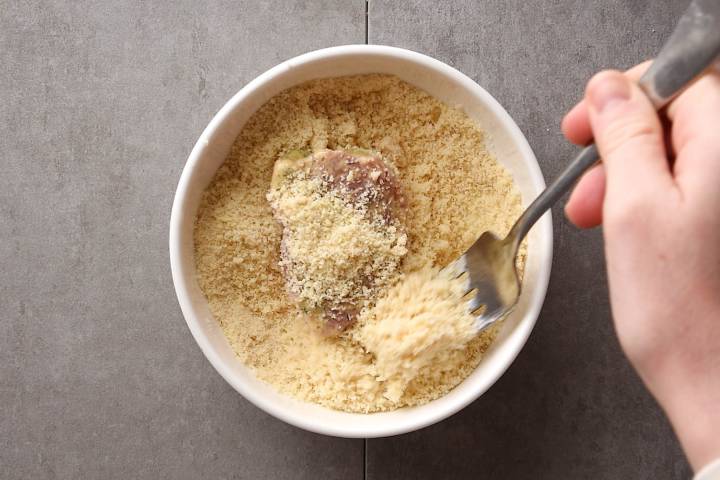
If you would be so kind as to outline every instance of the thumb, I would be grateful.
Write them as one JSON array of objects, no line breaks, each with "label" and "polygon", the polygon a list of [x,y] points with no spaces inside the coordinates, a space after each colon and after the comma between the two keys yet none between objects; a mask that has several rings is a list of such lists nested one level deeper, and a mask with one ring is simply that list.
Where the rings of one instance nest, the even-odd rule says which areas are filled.
[{"label": "thumb", "polygon": [[641,195],[651,190],[655,191],[664,184],[672,185],[672,178],[664,145],[662,128],[658,115],[650,101],[636,84],[617,71],[606,71],[598,74],[589,82],[586,91],[590,122],[593,131],[595,142],[606,169],[607,177],[607,200],[611,201],[619,195],[626,196],[636,194]]}]

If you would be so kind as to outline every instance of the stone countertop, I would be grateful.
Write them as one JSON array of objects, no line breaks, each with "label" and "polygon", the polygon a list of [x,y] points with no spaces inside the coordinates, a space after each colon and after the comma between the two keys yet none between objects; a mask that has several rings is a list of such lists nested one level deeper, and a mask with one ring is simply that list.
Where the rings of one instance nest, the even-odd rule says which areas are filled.
[{"label": "stone countertop", "polygon": [[205,125],[228,98],[259,73],[289,57],[326,46],[365,42],[400,46],[429,54],[463,71],[492,93],[517,121],[537,155],[546,178],[554,178],[576,151],[559,132],[560,117],[581,95],[585,81],[600,68],[626,68],[655,54],[687,3],[673,0],[614,0],[406,1],[374,0],[165,2],[73,0],[15,2],[2,0],[0,19],[0,297],[4,313],[0,319],[0,473],[1,478],[236,478],[240,479],[605,478],[687,479],[691,472],[664,416],[624,358],[612,331],[600,231],[579,232],[568,224],[558,207],[554,212],[555,258],[548,296],[535,332],[514,364],[490,391],[456,416],[421,431],[388,439],[344,440],[304,432],[268,416],[235,393],[206,361],[186,327],[172,288],[167,249],[168,220],[174,191],[187,155]]}]

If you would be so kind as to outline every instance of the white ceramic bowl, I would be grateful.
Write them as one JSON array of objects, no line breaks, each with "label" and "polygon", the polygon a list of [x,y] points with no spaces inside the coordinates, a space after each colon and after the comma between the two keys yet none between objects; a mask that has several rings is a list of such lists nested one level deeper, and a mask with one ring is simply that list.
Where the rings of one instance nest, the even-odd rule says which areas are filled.
[{"label": "white ceramic bowl", "polygon": [[257,77],[229,100],[209,123],[192,150],[181,176],[172,208],[169,244],[173,280],[181,308],[193,336],[210,362],[226,381],[248,400],[275,417],[298,427],[323,434],[346,437],[381,437],[412,431],[437,422],[460,410],[484,393],[509,367],[525,343],[535,323],[544,299],[550,272],[552,252],[552,225],[549,213],[543,217],[530,233],[528,258],[519,305],[505,323],[497,339],[474,372],[446,396],[422,406],[372,414],[355,414],[336,411],[286,397],[256,378],[251,371],[238,360],[212,315],[196,281],[193,253],[193,222],[202,193],[225,158],[238,133],[251,115],[270,98],[285,89],[312,79],[355,74],[378,73],[393,74],[449,104],[460,106],[472,117],[478,120],[486,132],[488,148],[512,174],[526,204],[544,188],[544,181],[535,157],[522,133],[503,107],[488,93],[468,77],[438,60],[407,50],[383,46],[354,45],[329,48],[305,54],[282,63]]}]

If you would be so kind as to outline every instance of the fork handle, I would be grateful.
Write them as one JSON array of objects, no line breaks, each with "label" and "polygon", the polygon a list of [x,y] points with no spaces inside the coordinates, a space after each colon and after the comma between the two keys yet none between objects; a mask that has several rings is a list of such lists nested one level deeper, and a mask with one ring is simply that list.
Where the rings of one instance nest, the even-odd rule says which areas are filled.
[{"label": "fork handle", "polygon": [[596,145],[592,144],[583,149],[578,155],[552,183],[535,199],[516,222],[506,237],[506,241],[510,240],[519,244],[526,235],[530,229],[544,213],[548,210],[572,187],[577,179],[589,168],[599,162],[599,156]]},{"label": "fork handle", "polygon": [[[639,85],[654,105],[656,109],[660,109],[707,69],[720,54],[720,0],[693,0],[679,21],[677,26],[657,57],[639,81]],[[565,169],[531,204],[520,217],[506,237],[506,241],[520,242],[539,218],[567,192],[581,175],[599,160],[597,148],[594,144],[583,149],[580,153]]]}]

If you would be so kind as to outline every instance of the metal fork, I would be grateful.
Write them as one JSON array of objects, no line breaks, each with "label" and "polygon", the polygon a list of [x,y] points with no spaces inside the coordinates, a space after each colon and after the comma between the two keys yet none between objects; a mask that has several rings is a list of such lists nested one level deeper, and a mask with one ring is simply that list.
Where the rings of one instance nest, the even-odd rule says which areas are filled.
[{"label": "metal fork", "polygon": [[[502,318],[516,306],[521,290],[521,284],[516,267],[516,258],[520,244],[532,226],[574,183],[585,171],[600,160],[595,145],[589,145],[566,168],[555,181],[542,192],[521,215],[505,238],[499,238],[491,232],[484,232],[461,257],[446,268],[452,268],[458,276],[467,273],[467,292],[476,291],[469,302],[470,309],[474,314],[484,307],[476,317],[476,325],[478,332],[486,328]],[[639,85],[657,109],[661,108],[709,67],[716,58],[720,62],[720,0],[693,0],[680,19],[674,31],[648,70],[639,81]]]}]

